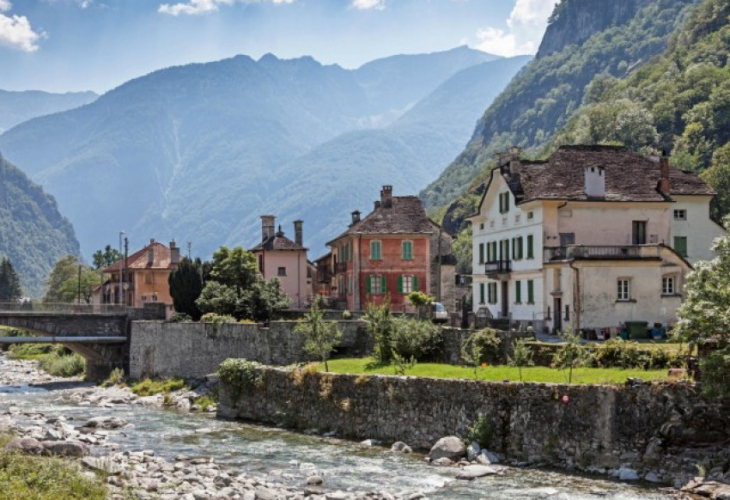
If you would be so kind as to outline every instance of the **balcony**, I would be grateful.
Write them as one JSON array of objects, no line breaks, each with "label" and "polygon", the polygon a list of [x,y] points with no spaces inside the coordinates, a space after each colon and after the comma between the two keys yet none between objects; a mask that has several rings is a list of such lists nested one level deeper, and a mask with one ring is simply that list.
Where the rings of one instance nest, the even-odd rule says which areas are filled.
[{"label": "balcony", "polygon": [[335,263],[335,272],[336,274],[340,273],[344,273],[347,272],[347,263],[345,262],[337,262],[339,263]]},{"label": "balcony", "polygon": [[490,275],[494,275],[507,274],[511,272],[511,260],[499,260],[485,263],[485,274],[489,276]]},{"label": "balcony", "polygon": [[548,263],[550,262],[576,260],[615,260],[660,259],[660,245],[633,245],[611,246],[597,246],[569,245],[571,246],[553,247],[548,247],[544,249],[544,262]]}]

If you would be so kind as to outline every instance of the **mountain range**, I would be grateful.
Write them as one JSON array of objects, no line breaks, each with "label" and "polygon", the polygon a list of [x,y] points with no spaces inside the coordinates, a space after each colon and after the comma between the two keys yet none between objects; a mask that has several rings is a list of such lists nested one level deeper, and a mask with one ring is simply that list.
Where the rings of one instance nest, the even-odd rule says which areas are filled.
[{"label": "mountain range", "polygon": [[259,215],[269,211],[285,221],[305,219],[305,242],[315,251],[343,228],[350,211],[375,198],[382,184],[394,184],[397,193],[415,193],[436,177],[445,163],[462,148],[482,111],[519,70],[528,58],[503,59],[461,46],[450,51],[428,55],[400,56],[374,61],[354,70],[322,65],[310,57],[283,61],[269,54],[256,61],[244,55],[217,62],[167,68],[133,80],[76,109],[36,118],[14,127],[0,136],[0,151],[56,197],[64,214],[72,220],[85,255],[114,241],[119,230],[126,230],[133,248],[151,237],[191,242],[195,255],[207,256],[222,244],[253,247],[260,237]]},{"label": "mountain range", "polygon": [[93,102],[99,96],[93,92],[76,92],[57,94],[39,91],[12,91],[0,90],[0,133],[30,119],[71,109]]}]

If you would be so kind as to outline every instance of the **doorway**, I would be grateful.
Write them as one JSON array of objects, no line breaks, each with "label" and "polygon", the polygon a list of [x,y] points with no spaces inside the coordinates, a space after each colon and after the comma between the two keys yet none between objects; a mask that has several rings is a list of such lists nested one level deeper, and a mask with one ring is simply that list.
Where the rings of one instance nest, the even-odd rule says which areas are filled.
[{"label": "doorway", "polygon": [[554,328],[555,332],[562,332],[562,299],[558,297],[554,297]]}]

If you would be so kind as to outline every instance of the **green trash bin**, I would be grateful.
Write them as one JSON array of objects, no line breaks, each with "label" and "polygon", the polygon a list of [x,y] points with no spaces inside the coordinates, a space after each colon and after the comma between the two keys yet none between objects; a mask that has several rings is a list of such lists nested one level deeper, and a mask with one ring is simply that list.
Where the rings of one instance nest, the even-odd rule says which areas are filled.
[{"label": "green trash bin", "polygon": [[644,339],[650,338],[648,330],[648,322],[626,322],[625,324],[627,329],[629,333],[629,338],[633,340]]}]

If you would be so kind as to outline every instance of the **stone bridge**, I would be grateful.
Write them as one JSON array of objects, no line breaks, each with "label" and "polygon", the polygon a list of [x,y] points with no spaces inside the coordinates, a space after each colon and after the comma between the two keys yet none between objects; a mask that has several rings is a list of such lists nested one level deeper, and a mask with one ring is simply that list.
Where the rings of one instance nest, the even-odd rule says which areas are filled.
[{"label": "stone bridge", "polygon": [[129,374],[129,342],[132,320],[164,319],[164,308],[160,309],[154,307],[141,309],[121,308],[101,313],[89,312],[83,309],[54,312],[27,310],[6,311],[0,307],[0,324],[26,331],[35,336],[44,337],[55,337],[50,340],[60,343],[86,359],[86,378],[95,381],[104,380],[114,368],[121,368]]}]

